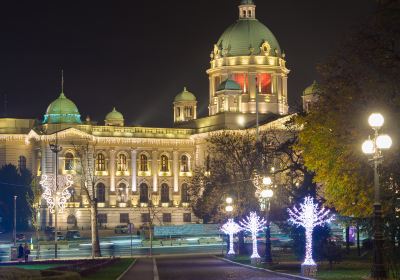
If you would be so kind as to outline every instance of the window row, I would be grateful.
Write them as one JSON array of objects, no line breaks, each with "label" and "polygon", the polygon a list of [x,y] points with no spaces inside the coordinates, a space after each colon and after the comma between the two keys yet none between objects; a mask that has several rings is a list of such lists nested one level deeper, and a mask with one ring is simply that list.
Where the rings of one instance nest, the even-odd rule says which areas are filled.
[{"label": "window row", "polygon": [[[107,214],[103,213],[99,213],[97,216],[97,220],[99,224],[100,225],[108,223]],[[120,213],[120,216],[119,223],[130,223],[129,214],[130,213]],[[165,223],[171,223],[172,219],[172,214],[170,213],[163,213],[162,216],[162,222]],[[142,213],[141,216],[141,221],[142,223],[146,223],[150,222],[150,214],[148,213]],[[191,217],[191,213],[183,213],[183,222],[188,223],[192,221]],[[71,224],[76,224],[77,222],[75,216],[71,215],[68,218],[68,223]]]},{"label": "window row", "polygon": [[[128,188],[127,188],[126,184],[122,183],[117,186],[117,198],[118,202],[128,202],[129,192]],[[149,203],[150,199],[150,194],[149,187],[146,183],[142,183],[139,187],[139,199],[140,203]],[[102,203],[106,203],[106,186],[102,183],[98,183],[96,186],[96,194],[97,202]],[[168,203],[171,201],[170,196],[170,188],[167,184],[163,183],[161,186],[161,203]],[[190,199],[189,194],[189,189],[187,183],[183,183],[181,187],[181,203],[188,203]]]},{"label": "window row", "polygon": [[[126,154],[119,154],[117,158],[117,171],[121,172],[128,171],[128,162]],[[106,171],[107,168],[106,163],[106,158],[104,154],[100,153],[96,157],[96,171]],[[68,152],[65,154],[64,169],[70,171],[74,169],[74,164],[75,162],[73,153]],[[147,155],[141,154],[139,158],[139,165],[138,169],[142,172],[146,172],[149,171],[149,159]],[[168,156],[164,155],[161,155],[160,160],[160,172],[170,172],[169,160]],[[180,172],[189,172],[190,170],[189,159],[187,155],[182,155],[180,159]],[[26,165],[26,160],[24,157],[25,161],[25,167]]]}]

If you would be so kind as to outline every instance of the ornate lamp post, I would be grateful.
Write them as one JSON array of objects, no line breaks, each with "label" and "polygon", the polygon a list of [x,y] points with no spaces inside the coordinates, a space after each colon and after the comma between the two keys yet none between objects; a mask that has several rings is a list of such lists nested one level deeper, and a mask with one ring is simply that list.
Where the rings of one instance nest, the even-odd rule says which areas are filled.
[{"label": "ornate lamp post", "polygon": [[273,191],[271,188],[272,184],[272,180],[269,176],[263,177],[259,176],[256,172],[253,176],[253,183],[256,187],[256,191],[255,194],[257,198],[259,198],[261,209],[263,211],[265,211],[266,228],[265,229],[265,262],[269,264],[272,263],[271,242],[270,238],[271,236],[269,215],[270,211],[270,200],[273,196]]},{"label": "ornate lamp post", "polygon": [[385,134],[379,135],[379,129],[383,126],[384,118],[380,113],[372,113],[369,118],[368,121],[374,132],[373,136],[367,140],[362,144],[362,150],[365,154],[373,156],[368,160],[373,163],[374,171],[374,244],[373,265],[371,274],[374,279],[383,279],[387,278],[386,272],[383,259],[383,244],[384,240],[382,222],[382,208],[380,196],[380,192],[378,168],[379,164],[381,164],[383,160],[382,150],[388,149],[391,147],[392,143],[390,136]]}]

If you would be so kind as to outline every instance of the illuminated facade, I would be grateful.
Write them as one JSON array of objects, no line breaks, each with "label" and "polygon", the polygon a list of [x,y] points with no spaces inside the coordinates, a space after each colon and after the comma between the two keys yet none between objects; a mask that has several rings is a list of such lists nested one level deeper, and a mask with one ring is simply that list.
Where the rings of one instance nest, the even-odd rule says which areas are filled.
[{"label": "illuminated facade", "polygon": [[[22,168],[28,168],[39,178],[47,174],[55,174],[55,155],[50,149],[49,144],[58,140],[58,144],[63,147],[58,160],[58,174],[70,174],[73,178],[73,185],[69,190],[71,196],[66,204],[66,209],[58,218],[58,224],[61,228],[90,227],[90,215],[88,199],[81,188],[82,180],[76,170],[79,163],[79,158],[74,148],[76,143],[89,143],[95,152],[94,164],[96,172],[95,195],[99,209],[98,221],[100,225],[109,227],[130,222],[137,227],[147,222],[149,203],[158,207],[158,220],[154,223],[169,224],[197,223],[198,219],[191,213],[187,192],[195,166],[203,166],[206,155],[205,141],[209,133],[223,129],[253,129],[257,102],[261,121],[265,121],[267,116],[274,116],[275,121],[264,125],[261,129],[268,129],[281,126],[288,111],[287,98],[287,76],[289,72],[285,65],[284,56],[274,35],[261,23],[255,17],[256,8],[252,0],[242,0],[239,9],[239,20],[225,31],[215,46],[211,56],[211,66],[208,72],[210,85],[209,96],[209,116],[198,118],[196,97],[185,88],[173,101],[174,128],[126,127],[123,115],[114,108],[105,118],[104,125],[97,125],[89,120],[83,121],[76,105],[62,92],[59,97],[48,106],[42,121],[30,119],[0,119],[0,165],[10,163]],[[52,225],[53,217],[43,201],[41,215],[42,226]]]}]

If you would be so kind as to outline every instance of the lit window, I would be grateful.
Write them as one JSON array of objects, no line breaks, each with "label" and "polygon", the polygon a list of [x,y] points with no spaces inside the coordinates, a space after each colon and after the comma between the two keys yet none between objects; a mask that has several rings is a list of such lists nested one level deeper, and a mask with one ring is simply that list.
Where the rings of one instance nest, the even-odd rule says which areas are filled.
[{"label": "lit window", "polygon": [[73,170],[74,166],[74,158],[73,154],[68,152],[68,153],[65,154],[65,160],[64,169],[68,171],[69,171]]},{"label": "lit window", "polygon": [[186,203],[189,202],[188,185],[189,184],[184,183],[183,185],[182,183],[181,190],[181,201],[182,203]]},{"label": "lit window", "polygon": [[144,172],[148,171],[148,159],[146,155],[142,154],[140,156],[140,164],[139,169]]},{"label": "lit window", "polygon": [[140,192],[140,203],[148,203],[149,199],[148,192],[148,188],[147,184],[143,183],[142,183],[139,188]]},{"label": "lit window", "polygon": [[105,185],[103,183],[99,183],[98,185],[97,183],[96,190],[96,194],[97,202],[102,203],[106,202],[105,201]]},{"label": "lit window", "polygon": [[96,163],[96,170],[99,171],[104,171],[106,170],[105,163],[105,156],[101,153],[100,152],[97,156]]},{"label": "lit window", "polygon": [[26,168],[26,157],[22,156],[19,156],[18,165],[19,170],[25,170]]},{"label": "lit window", "polygon": [[127,171],[127,158],[125,154],[119,154],[118,158],[117,167],[117,171]]},{"label": "lit window", "polygon": [[161,185],[161,203],[168,203],[170,202],[169,195],[169,186],[165,183]]},{"label": "lit window", "polygon": [[181,172],[189,172],[189,160],[187,156],[186,155],[182,155],[181,160]]},{"label": "lit window", "polygon": [[161,158],[161,171],[163,172],[167,172],[169,171],[168,164],[168,157],[166,155],[162,155]]},{"label": "lit window", "polygon": [[127,200],[127,189],[126,184],[122,183],[120,185],[119,183],[118,190],[118,202],[126,202]]}]

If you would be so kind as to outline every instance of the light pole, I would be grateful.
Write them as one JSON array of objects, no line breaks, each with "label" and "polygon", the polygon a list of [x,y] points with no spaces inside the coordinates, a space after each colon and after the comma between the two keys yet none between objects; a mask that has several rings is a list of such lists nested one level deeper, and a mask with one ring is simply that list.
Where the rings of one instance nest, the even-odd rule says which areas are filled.
[{"label": "light pole", "polygon": [[50,143],[49,145],[52,152],[55,153],[55,196],[56,194],[55,201],[56,201],[55,206],[55,213],[54,211],[55,222],[54,245],[55,249],[54,254],[56,260],[58,255],[57,249],[58,251],[58,246],[57,225],[58,205],[59,198],[60,196],[58,188],[58,154],[62,149],[63,148],[58,145],[58,141],[57,132],[56,135],[56,139],[55,144]]},{"label": "light pole", "polygon": [[[225,208],[226,214],[227,212],[228,219],[232,217],[231,216],[233,211],[233,201],[232,197],[228,196],[225,200],[226,205]],[[227,247],[227,253],[229,250],[230,243],[231,241],[229,235],[228,234]]]},{"label": "light pole", "polygon": [[13,229],[13,238],[14,248],[16,245],[16,201],[17,197],[15,194],[14,199],[14,221],[13,226],[14,224]]},{"label": "light pole", "polygon": [[385,134],[379,135],[379,130],[382,126],[384,122],[383,116],[379,113],[372,113],[369,118],[368,121],[374,132],[373,136],[367,140],[362,144],[362,150],[364,153],[373,156],[368,160],[373,163],[374,171],[374,248],[372,272],[371,272],[373,279],[386,279],[387,277],[383,259],[383,244],[384,240],[382,223],[383,223],[381,199],[380,198],[380,192],[378,168],[379,164],[381,164],[383,160],[382,150],[388,149],[391,147],[392,143],[390,136]]}]

